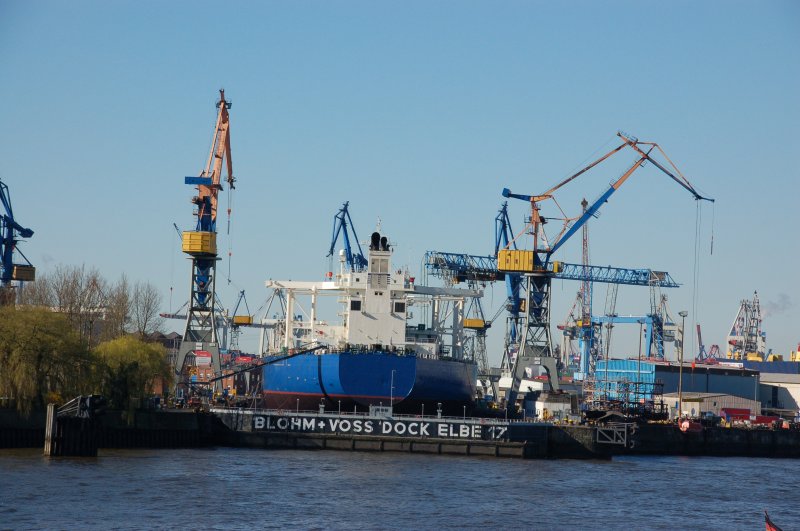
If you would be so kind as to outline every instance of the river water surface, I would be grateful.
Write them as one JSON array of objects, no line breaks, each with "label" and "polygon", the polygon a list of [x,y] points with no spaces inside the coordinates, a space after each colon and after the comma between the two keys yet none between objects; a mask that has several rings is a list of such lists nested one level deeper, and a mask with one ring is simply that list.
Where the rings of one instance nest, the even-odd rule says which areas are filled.
[{"label": "river water surface", "polygon": [[98,458],[44,458],[39,450],[0,450],[0,529],[563,529],[722,529],[764,530],[764,508],[783,530],[800,529],[800,460],[728,458],[629,457],[609,461],[527,460],[399,454],[216,448],[184,450],[101,450]]}]

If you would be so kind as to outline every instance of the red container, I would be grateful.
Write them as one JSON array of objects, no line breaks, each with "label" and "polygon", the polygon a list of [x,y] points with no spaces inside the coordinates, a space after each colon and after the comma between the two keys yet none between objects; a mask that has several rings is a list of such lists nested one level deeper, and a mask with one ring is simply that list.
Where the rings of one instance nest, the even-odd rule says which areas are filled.
[{"label": "red container", "polygon": [[739,420],[750,420],[751,414],[750,409],[740,408],[721,408],[720,412],[720,416],[724,417],[726,421]]},{"label": "red container", "polygon": [[753,425],[772,425],[773,423],[781,420],[781,418],[777,416],[772,416],[756,415],[751,421]]}]

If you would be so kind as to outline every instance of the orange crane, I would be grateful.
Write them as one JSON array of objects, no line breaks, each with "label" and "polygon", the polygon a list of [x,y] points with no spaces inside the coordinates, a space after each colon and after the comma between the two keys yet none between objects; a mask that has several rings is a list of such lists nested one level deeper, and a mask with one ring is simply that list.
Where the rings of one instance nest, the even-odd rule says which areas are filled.
[{"label": "orange crane", "polygon": [[189,176],[185,178],[185,184],[197,186],[198,193],[190,201],[197,207],[193,214],[197,217],[195,230],[182,232],[182,250],[191,257],[192,265],[190,295],[184,335],[179,349],[175,369],[179,385],[187,355],[192,354],[206,358],[210,356],[213,370],[218,375],[221,371],[221,364],[215,317],[215,289],[217,253],[216,230],[219,192],[223,189],[221,182],[223,162],[227,163],[227,183],[232,191],[235,181],[232,169],[229,112],[232,103],[225,99],[224,90],[220,90],[220,98],[216,105],[218,110],[213,141],[205,167],[199,176]]},{"label": "orange crane", "polygon": [[[540,194],[532,195],[512,193],[507,187],[502,190],[503,197],[522,200],[530,204],[530,216],[525,228],[505,248],[498,251],[497,262],[499,271],[521,273],[526,277],[525,315],[519,342],[519,352],[515,361],[512,384],[509,390],[507,403],[513,407],[526,365],[541,365],[555,380],[556,364],[551,352],[550,323],[549,307],[551,279],[560,271],[560,263],[552,260],[554,253],[588,222],[637,169],[649,162],[687,191],[691,193],[695,200],[714,201],[700,194],[682,174],[657,143],[641,141],[632,136],[618,132],[621,144],[577,172]],[[584,207],[581,216],[568,217],[561,208],[554,194],[567,184],[627,147],[636,152],[636,160],[593,204]],[[531,250],[519,250],[510,248],[515,240],[525,233],[532,235],[533,245]],[[544,217],[541,212],[541,205],[547,201],[554,203],[563,217]],[[545,223],[559,219],[563,224],[554,239],[545,234]],[[659,153],[668,161],[666,165],[653,158],[654,151]]]}]

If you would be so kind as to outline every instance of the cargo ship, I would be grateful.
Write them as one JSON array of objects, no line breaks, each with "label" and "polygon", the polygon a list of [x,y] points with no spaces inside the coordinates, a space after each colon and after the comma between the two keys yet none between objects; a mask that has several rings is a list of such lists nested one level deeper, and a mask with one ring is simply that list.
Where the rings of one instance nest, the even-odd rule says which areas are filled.
[{"label": "cargo ship", "polygon": [[[346,267],[344,252],[340,253],[339,273],[328,272],[324,281],[266,281],[266,287],[277,292],[285,307],[284,316],[271,322],[274,349],[263,359],[262,392],[264,405],[270,409],[309,410],[324,406],[329,411],[368,412],[371,406],[388,407],[395,413],[461,415],[473,409],[476,392],[477,366],[464,349],[464,312],[468,298],[483,296],[482,291],[417,285],[407,271],[394,270],[391,262],[392,250],[386,237],[376,232],[371,235],[367,264],[361,271]],[[338,309],[336,322],[320,319],[320,309]],[[290,355],[317,346],[313,352]]]}]

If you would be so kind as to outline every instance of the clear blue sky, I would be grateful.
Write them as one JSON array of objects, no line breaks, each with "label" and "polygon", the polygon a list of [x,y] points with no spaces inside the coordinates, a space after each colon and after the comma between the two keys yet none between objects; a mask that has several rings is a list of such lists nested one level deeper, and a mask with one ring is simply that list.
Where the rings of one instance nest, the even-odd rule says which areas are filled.
[{"label": "clear blue sky", "polygon": [[[648,165],[619,191],[591,227],[592,263],[668,270],[685,287],[669,292],[672,310],[692,309],[693,289],[698,290],[698,311],[687,322],[701,321],[706,343],[723,343],[740,301],[758,290],[764,308],[768,347],[786,355],[800,340],[798,220],[800,131],[800,5],[796,2],[368,2],[35,2],[0,0],[0,98],[4,103],[0,177],[10,186],[18,219],[37,233],[22,249],[42,272],[60,264],[96,266],[112,281],[125,271],[132,280],[149,280],[163,292],[165,311],[174,286],[173,309],[187,299],[189,271],[172,225],[191,228],[191,190],[182,179],[203,169],[211,136],[218,88],[224,87],[231,101],[233,163],[239,185],[234,196],[232,285],[219,291],[230,305],[238,289],[245,289],[252,310],[264,301],[266,278],[317,279],[325,272],[333,213],[347,199],[363,239],[378,221],[396,245],[397,261],[416,269],[427,249],[489,254],[493,245],[493,221],[504,187],[531,194],[543,192],[611,141],[618,129],[659,143],[700,190],[717,199],[714,210],[704,205],[699,283],[693,287],[696,206],[690,195]],[[596,198],[633,158],[626,155],[571,186],[559,200],[570,215],[578,212],[580,197]],[[617,310],[625,315],[646,313],[648,294],[622,288]],[[553,320],[562,320],[572,301],[578,284],[555,282]],[[580,261],[578,236],[560,253],[563,260]],[[486,305],[496,307],[504,297],[503,285],[487,290]],[[512,219],[518,230],[527,207],[521,202],[511,202]],[[714,254],[708,253],[714,215]],[[602,312],[602,288],[598,289],[596,312]]]}]

